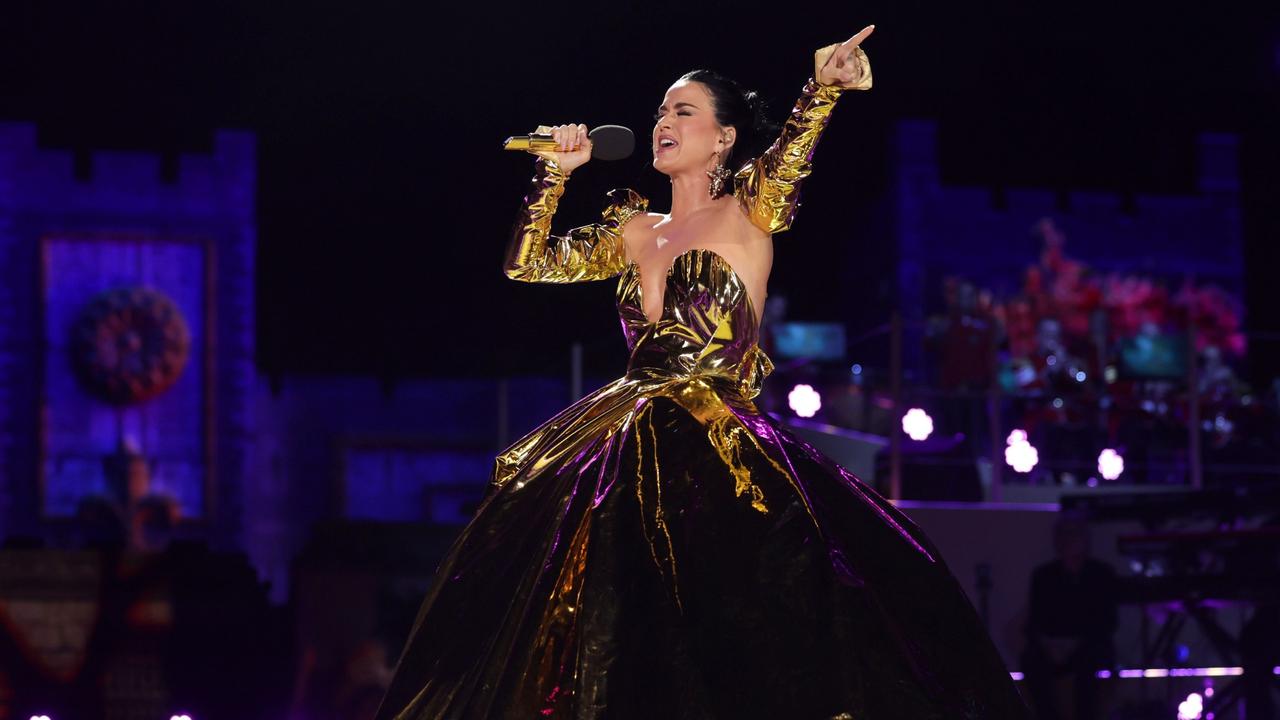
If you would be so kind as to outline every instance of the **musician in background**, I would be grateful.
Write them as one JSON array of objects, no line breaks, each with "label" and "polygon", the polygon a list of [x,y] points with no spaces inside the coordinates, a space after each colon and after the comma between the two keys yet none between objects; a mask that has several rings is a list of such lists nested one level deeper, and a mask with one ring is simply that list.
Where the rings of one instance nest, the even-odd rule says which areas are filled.
[{"label": "musician in background", "polygon": [[[1033,706],[1039,720],[1096,720],[1100,715],[1098,670],[1110,669],[1114,663],[1113,636],[1117,626],[1117,582],[1114,570],[1106,563],[1090,557],[1088,527],[1082,519],[1062,516],[1054,526],[1055,559],[1037,567],[1032,574],[1027,629],[1027,647],[1022,656],[1022,663]],[[1065,683],[1070,689],[1066,694],[1057,689]]]},{"label": "musician in background", "polygon": [[1273,720],[1277,717],[1273,689],[1275,683],[1273,667],[1280,666],[1280,604],[1268,603],[1258,606],[1251,618],[1245,625],[1241,634],[1241,651],[1244,674],[1243,680],[1246,711],[1248,720]]},{"label": "musician in background", "polygon": [[[1254,611],[1240,633],[1241,662],[1244,672],[1242,679],[1247,720],[1276,720],[1277,716],[1274,690],[1278,683],[1273,668],[1280,667],[1280,602],[1276,597],[1273,579],[1271,591],[1256,604]],[[1262,546],[1238,553],[1229,559],[1228,571],[1247,577],[1280,578],[1280,560],[1274,546]],[[1262,523],[1260,529],[1269,530],[1280,528],[1280,515],[1273,515]]]}]

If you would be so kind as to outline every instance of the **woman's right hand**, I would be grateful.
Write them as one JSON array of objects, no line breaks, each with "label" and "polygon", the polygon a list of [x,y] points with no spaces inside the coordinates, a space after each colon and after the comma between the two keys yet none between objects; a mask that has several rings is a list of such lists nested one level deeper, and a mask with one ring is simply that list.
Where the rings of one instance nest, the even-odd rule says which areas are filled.
[{"label": "woman's right hand", "polygon": [[540,126],[535,130],[535,134],[551,134],[559,145],[556,151],[530,150],[535,155],[554,160],[566,174],[590,160],[592,145],[586,126],[582,124],[569,124],[553,126]]}]

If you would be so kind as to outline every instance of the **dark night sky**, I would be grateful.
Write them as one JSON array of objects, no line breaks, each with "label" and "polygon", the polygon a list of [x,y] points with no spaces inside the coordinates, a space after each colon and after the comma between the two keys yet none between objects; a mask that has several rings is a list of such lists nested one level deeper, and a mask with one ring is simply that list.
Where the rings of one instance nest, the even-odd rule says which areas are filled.
[{"label": "dark night sky", "polygon": [[[1278,331],[1277,313],[1264,305],[1279,238],[1280,10],[1277,3],[1177,6],[1168,3],[866,2],[801,18],[732,2],[556,6],[556,18],[530,23],[529,4],[453,3],[450,7],[386,0],[290,4],[260,0],[194,3],[8,0],[0,11],[0,119],[37,121],[47,147],[143,149],[166,153],[207,150],[214,127],[250,128],[260,136],[258,360],[270,373],[349,372],[391,376],[562,371],[569,341],[586,342],[588,372],[617,375],[624,361],[609,282],[560,288],[510,283],[498,271],[510,224],[531,171],[532,157],[498,151],[501,138],[545,122],[626,123],[646,137],[651,113],[670,81],[693,66],[712,66],[766,92],[780,120],[811,71],[812,51],[874,21],[878,32],[867,42],[877,86],[842,103],[820,148],[797,229],[780,237],[771,290],[790,295],[795,314],[848,321],[854,334],[886,314],[890,299],[882,281],[894,258],[879,229],[857,220],[885,190],[887,127],[899,117],[940,118],[944,181],[971,184],[1108,189],[1123,192],[1187,192],[1194,186],[1194,133],[1211,129],[1241,132],[1252,326]],[[595,163],[574,175],[555,230],[594,220],[607,188],[632,184],[665,208],[662,180],[638,158],[618,164]],[[826,298],[836,283],[864,284],[866,302],[855,309],[836,307]]]}]

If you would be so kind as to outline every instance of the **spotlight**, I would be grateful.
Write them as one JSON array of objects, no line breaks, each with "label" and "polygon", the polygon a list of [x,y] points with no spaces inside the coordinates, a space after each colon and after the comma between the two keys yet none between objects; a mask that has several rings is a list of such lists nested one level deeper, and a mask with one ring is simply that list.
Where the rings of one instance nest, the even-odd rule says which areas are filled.
[{"label": "spotlight", "polygon": [[1178,720],[1199,720],[1204,709],[1202,696],[1198,693],[1193,692],[1187,696],[1187,699],[1181,702],[1178,707]]},{"label": "spotlight", "polygon": [[910,408],[902,418],[902,428],[911,439],[921,441],[927,439],[934,429],[932,418],[922,408]]},{"label": "spotlight", "polygon": [[1036,370],[1030,365],[1024,364],[1019,366],[1015,373],[1015,379],[1019,385],[1027,385],[1036,380]]},{"label": "spotlight", "polygon": [[1097,462],[1097,469],[1104,479],[1112,481],[1118,479],[1124,470],[1124,464],[1123,457],[1115,450],[1111,448],[1106,448],[1099,454]]},{"label": "spotlight", "polygon": [[1007,438],[1008,446],[1005,451],[1005,462],[1016,471],[1022,473],[1029,473],[1038,462],[1038,451],[1028,442],[1026,430],[1014,429]]},{"label": "spotlight", "polygon": [[812,418],[821,407],[821,399],[819,394],[812,386],[805,384],[796,384],[788,395],[789,406],[799,417]]},{"label": "spotlight", "polygon": [[50,716],[46,715],[33,715],[29,720],[51,720]]}]

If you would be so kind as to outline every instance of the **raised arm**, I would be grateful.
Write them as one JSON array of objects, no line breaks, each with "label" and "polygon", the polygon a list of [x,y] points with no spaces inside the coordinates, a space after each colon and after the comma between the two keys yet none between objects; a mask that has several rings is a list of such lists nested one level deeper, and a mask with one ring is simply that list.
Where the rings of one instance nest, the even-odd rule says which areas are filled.
[{"label": "raised arm", "polygon": [[573,228],[564,236],[551,235],[552,220],[568,176],[554,159],[541,156],[536,162],[536,170],[529,193],[525,198],[512,234],[504,268],[507,278],[528,282],[566,283],[606,279],[617,275],[625,268],[627,261],[622,229],[632,217],[647,210],[648,200],[628,188],[609,192],[610,203],[605,209],[600,223]]},{"label": "raised arm", "polygon": [[790,227],[797,208],[801,181],[811,173],[813,151],[828,122],[837,99],[847,90],[869,90],[872,84],[869,60],[859,44],[875,27],[870,26],[845,42],[824,47],[815,53],[815,74],[805,85],[778,138],[769,149],[737,172],[735,194],[756,226],[768,233],[782,232]]}]

